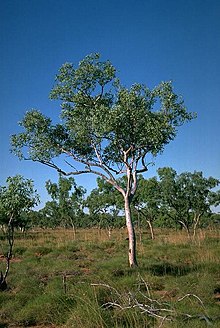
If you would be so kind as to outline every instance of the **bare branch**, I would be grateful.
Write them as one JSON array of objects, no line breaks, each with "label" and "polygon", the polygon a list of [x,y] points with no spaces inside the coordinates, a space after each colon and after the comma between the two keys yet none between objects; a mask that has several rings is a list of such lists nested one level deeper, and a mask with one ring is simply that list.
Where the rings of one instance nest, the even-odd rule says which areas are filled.
[{"label": "bare branch", "polygon": [[113,287],[107,284],[101,283],[91,283],[91,286],[98,286],[105,287],[115,292],[117,294],[115,295],[121,296],[119,292]]},{"label": "bare branch", "polygon": [[[205,320],[210,325],[210,319],[206,313],[204,305],[200,298],[196,295],[192,294],[187,294],[180,298],[178,298],[176,302],[180,302],[186,298],[193,297],[199,301],[203,308],[205,314],[193,314],[178,312],[177,307],[173,307],[173,303],[164,302],[160,302],[157,300],[152,298],[148,284],[144,280],[139,274],[140,282],[139,284],[138,293],[132,294],[131,292],[125,293],[121,293],[113,287],[109,285],[100,283],[92,284],[90,285],[95,286],[99,286],[104,287],[109,289],[112,296],[112,300],[108,302],[101,305],[102,308],[108,309],[113,307],[118,308],[122,311],[125,311],[129,309],[136,309],[140,310],[140,313],[145,314],[150,317],[160,320],[159,328],[161,327],[165,321],[173,321],[178,317],[184,319],[192,319],[196,318],[200,320]],[[140,291],[140,284],[144,284],[147,291],[147,295]],[[141,296],[141,303],[138,299],[138,294],[142,295]],[[145,301],[143,304],[143,296]]]},{"label": "bare branch", "polygon": [[66,160],[64,160],[64,162],[76,171],[78,170],[70,163]]},{"label": "bare branch", "polygon": [[147,152],[147,150],[139,159],[141,158],[142,166],[142,168],[138,170],[137,169],[137,173],[143,173],[147,171],[148,171],[148,167],[146,166],[149,165],[145,163],[145,159]]},{"label": "bare branch", "polygon": [[[102,160],[101,163],[101,164],[97,162],[94,161],[92,162],[88,160],[84,160],[81,158],[79,158],[74,154],[62,148],[61,151],[70,157],[71,157],[76,161],[85,165],[88,167],[97,167],[103,170],[108,174],[109,178],[108,178],[103,174],[105,180],[111,180],[115,182],[116,185],[116,181],[114,177],[110,171],[105,166],[105,164],[102,164]],[[96,174],[101,176],[100,172],[99,174],[95,173],[95,172],[97,172],[90,169],[89,168],[89,172],[94,173]],[[72,172],[71,174],[73,174]]]},{"label": "bare branch", "polygon": [[193,294],[187,294],[177,300],[179,302],[183,300],[188,297],[192,297],[196,298],[204,309],[205,309],[204,305],[202,301],[197,295]]}]

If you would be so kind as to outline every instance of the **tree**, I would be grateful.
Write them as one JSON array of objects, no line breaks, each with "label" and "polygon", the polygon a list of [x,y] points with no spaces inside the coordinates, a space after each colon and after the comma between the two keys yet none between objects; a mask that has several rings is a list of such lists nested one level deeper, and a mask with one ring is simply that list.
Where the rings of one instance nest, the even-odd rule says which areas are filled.
[{"label": "tree", "polygon": [[202,215],[211,213],[211,206],[214,205],[214,206],[218,205],[219,193],[211,190],[219,184],[219,180],[212,177],[204,178],[202,172],[185,172],[179,175],[177,173],[174,169],[167,167],[158,169],[158,174],[160,178],[160,187],[162,203],[162,208],[166,209],[167,213],[172,217],[175,222],[181,224],[186,230],[190,238],[190,230],[192,227],[193,233],[193,237],[195,237],[197,228],[200,222]]},{"label": "tree", "polygon": [[212,190],[214,188],[218,186],[220,182],[219,180],[212,177],[207,178],[203,177],[203,172],[196,172],[192,173],[188,173],[188,178],[191,183],[191,191],[192,189],[191,199],[193,219],[193,239],[196,235],[196,230],[199,225],[201,218],[204,214],[211,214],[211,206],[216,206],[219,202],[218,197],[219,193]]},{"label": "tree", "polygon": [[[73,177],[67,178],[63,177],[60,173],[58,183],[52,183],[50,180],[46,181],[46,188],[49,195],[51,196],[52,200],[46,203],[42,213],[44,213],[48,220],[50,220],[53,227],[56,226],[72,226],[75,236],[75,227],[76,219],[83,216],[83,197],[86,191],[83,187],[77,185]],[[71,190],[74,189],[74,191]]]},{"label": "tree", "polygon": [[153,226],[153,222],[156,220],[160,213],[161,198],[160,191],[160,187],[159,182],[158,182],[156,177],[155,177],[148,179],[144,179],[142,176],[139,180],[139,187],[134,198],[133,203],[133,204],[138,212],[144,219],[147,223],[149,227],[151,235],[151,239],[154,239],[155,237]]},{"label": "tree", "polygon": [[5,232],[8,243],[8,251],[6,255],[6,263],[7,261],[6,269],[4,275],[1,271],[0,284],[0,289],[5,289],[7,286],[6,279],[9,271],[10,265],[10,261],[12,256],[12,252],[14,243],[14,229],[20,225],[20,220],[24,220],[23,219],[24,214],[30,212],[31,208],[38,204],[39,200],[39,196],[34,189],[33,185],[33,181],[29,179],[24,179],[21,175],[17,175],[14,177],[8,177],[6,181],[8,186],[0,186],[0,215],[1,225],[5,225]]},{"label": "tree", "polygon": [[[56,83],[50,95],[51,99],[57,99],[61,101],[61,123],[53,124],[51,119],[45,116],[36,110],[28,111],[20,124],[25,130],[19,134],[12,136],[12,151],[21,158],[36,161],[55,169],[67,176],[72,175],[93,173],[108,182],[122,194],[124,201],[124,206],[129,242],[129,263],[131,267],[137,266],[136,253],[136,244],[135,233],[131,215],[131,203],[137,189],[137,177],[139,173],[147,172],[149,163],[147,157],[151,154],[155,156],[162,151],[169,142],[174,139],[177,133],[177,128],[185,122],[192,119],[194,115],[187,112],[182,99],[175,94],[171,82],[163,82],[151,90],[142,84],[135,84],[128,88],[124,87],[116,77],[116,68],[108,61],[101,62],[99,54],[93,54],[85,57],[76,69],[71,63],[65,63],[60,69],[56,79]],[[125,175],[127,182],[125,188],[117,184],[116,176]],[[64,160],[65,165],[61,165],[60,161],[56,161],[57,156]]]},{"label": "tree", "polygon": [[122,198],[119,200],[118,196],[121,196],[113,186],[104,180],[98,177],[97,180],[97,188],[93,189],[90,194],[87,198],[85,203],[89,210],[89,213],[93,220],[96,220],[100,228],[104,227],[108,229],[109,237],[111,236],[111,232],[112,228],[118,224],[118,215],[121,208],[118,204],[123,202],[121,202]]}]

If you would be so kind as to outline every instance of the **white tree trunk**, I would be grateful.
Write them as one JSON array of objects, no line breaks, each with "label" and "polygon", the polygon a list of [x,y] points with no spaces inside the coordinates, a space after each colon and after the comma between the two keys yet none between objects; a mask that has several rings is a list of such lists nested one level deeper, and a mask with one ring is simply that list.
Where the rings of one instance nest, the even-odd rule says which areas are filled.
[{"label": "white tree trunk", "polygon": [[179,220],[179,223],[186,229],[187,235],[189,240],[191,240],[190,231],[188,227],[183,221]]},{"label": "white tree trunk", "polygon": [[196,235],[197,226],[198,226],[200,220],[201,214],[202,213],[198,214],[195,213],[193,223],[194,221],[193,226],[193,239],[195,239]]},{"label": "white tree trunk", "polygon": [[152,224],[150,220],[147,220],[147,222],[149,226],[151,235],[151,239],[154,240],[155,238],[154,230]]},{"label": "white tree trunk", "polygon": [[70,220],[73,232],[73,240],[77,239],[76,238],[76,229],[72,219],[70,217]]},{"label": "white tree trunk", "polygon": [[124,198],[125,204],[125,210],[126,224],[128,233],[129,247],[129,254],[128,252],[129,263],[130,267],[135,267],[137,266],[136,251],[136,241],[135,232],[131,216],[130,202],[128,197],[125,196]]}]

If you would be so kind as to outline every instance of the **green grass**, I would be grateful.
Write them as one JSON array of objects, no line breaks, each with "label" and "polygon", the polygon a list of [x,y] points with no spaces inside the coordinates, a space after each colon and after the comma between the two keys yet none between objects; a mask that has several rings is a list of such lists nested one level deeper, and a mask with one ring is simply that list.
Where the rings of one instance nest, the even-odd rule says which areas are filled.
[{"label": "green grass", "polygon": [[[166,230],[157,230],[156,235],[156,240],[152,241],[147,234],[143,234],[142,242],[138,244],[138,254],[139,266],[136,270],[128,268],[126,232],[121,230],[113,231],[110,241],[106,232],[97,229],[83,230],[78,231],[74,241],[72,231],[58,229],[50,230],[29,231],[26,235],[18,234],[15,241],[14,253],[8,278],[8,290],[0,293],[0,327],[29,327],[33,326],[50,327],[72,327],[83,328],[128,327],[141,328],[162,327],[167,328],[196,327],[220,327],[220,276],[219,272],[220,258],[220,246],[218,232],[214,231],[201,231],[196,242],[190,243],[182,233]],[[163,308],[172,312],[172,321],[156,319],[143,312],[137,304]],[[4,271],[5,263],[1,255],[0,260],[0,270]],[[6,245],[1,237],[1,249],[6,250]]]}]

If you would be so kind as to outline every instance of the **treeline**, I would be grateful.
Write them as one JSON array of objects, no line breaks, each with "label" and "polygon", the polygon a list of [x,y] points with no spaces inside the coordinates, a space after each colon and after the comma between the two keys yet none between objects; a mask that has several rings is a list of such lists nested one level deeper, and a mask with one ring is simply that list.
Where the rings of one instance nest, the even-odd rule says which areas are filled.
[{"label": "treeline", "polygon": [[[220,204],[220,191],[215,189],[219,185],[219,180],[212,177],[207,178],[203,176],[203,172],[185,172],[178,175],[174,169],[167,167],[158,169],[158,177],[154,177],[147,179],[140,175],[138,179],[138,183],[139,187],[132,201],[131,207],[134,224],[140,228],[144,228],[149,227],[152,239],[154,238],[154,227],[163,227],[179,229],[185,229],[190,237],[196,235],[197,228],[199,228],[220,224],[220,214],[214,213],[214,208]],[[51,198],[42,209],[36,211],[28,209],[17,211],[16,218],[14,221],[14,226],[23,230],[33,227],[50,228],[63,227],[68,228],[72,228],[74,232],[78,228],[85,228],[92,227],[105,228],[109,230],[125,226],[124,215],[124,200],[120,193],[111,185],[100,178],[97,179],[97,188],[93,189],[90,194],[86,197],[86,191],[82,186],[78,186],[73,177],[67,178],[60,175],[57,184],[47,180],[45,187]],[[5,207],[11,196],[3,196],[6,187],[1,187],[0,199],[1,203],[0,210],[0,222],[2,227],[8,224],[10,217],[5,214],[11,211]],[[126,178],[119,178],[120,185],[126,184]],[[8,188],[13,189],[9,182]],[[12,190],[12,194],[16,192]]]},{"label": "treeline", "polygon": [[[87,228],[92,227],[107,228],[110,236],[112,228],[119,228],[125,226],[124,213],[124,198],[114,187],[105,180],[100,178],[97,179],[97,186],[86,198],[86,191],[82,186],[78,186],[73,177],[67,178],[60,174],[58,183],[53,183],[49,179],[46,183],[46,189],[51,198],[39,212],[32,209],[39,204],[39,196],[34,188],[33,181],[18,175],[6,179],[7,186],[0,186],[0,225],[2,229],[3,239],[7,240],[7,250],[4,255],[6,262],[5,272],[0,272],[0,290],[8,289],[6,279],[9,271],[13,248],[16,228],[24,231],[32,227],[51,228],[61,227],[72,228],[75,234],[77,228]],[[220,204],[220,190],[215,190],[220,181],[212,177],[205,178],[201,172],[186,172],[179,175],[174,169],[167,167],[158,169],[158,177],[146,179],[140,174],[137,181],[139,186],[133,198],[129,209],[133,216],[133,224],[140,229],[148,225],[151,233],[151,238],[154,239],[154,227],[162,227],[186,230],[190,239],[195,237],[198,228],[216,225],[220,225],[220,214],[213,213],[212,209]],[[125,177],[121,177],[118,182],[125,189],[128,181]]]}]

